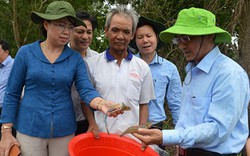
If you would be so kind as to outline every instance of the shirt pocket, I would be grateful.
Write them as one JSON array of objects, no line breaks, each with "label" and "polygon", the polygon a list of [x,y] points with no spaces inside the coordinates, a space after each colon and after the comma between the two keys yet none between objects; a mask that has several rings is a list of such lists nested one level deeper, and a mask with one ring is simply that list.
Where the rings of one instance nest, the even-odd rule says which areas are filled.
[{"label": "shirt pocket", "polygon": [[159,78],[155,78],[153,79],[155,94],[157,97],[158,99],[158,97],[162,97],[164,98],[165,96],[168,83],[169,83],[167,77],[157,77]]},{"label": "shirt pocket", "polygon": [[194,96],[191,100],[192,104],[193,113],[196,124],[198,124],[203,123],[206,116],[208,112],[209,107],[211,102],[211,97],[195,97],[194,99]]}]

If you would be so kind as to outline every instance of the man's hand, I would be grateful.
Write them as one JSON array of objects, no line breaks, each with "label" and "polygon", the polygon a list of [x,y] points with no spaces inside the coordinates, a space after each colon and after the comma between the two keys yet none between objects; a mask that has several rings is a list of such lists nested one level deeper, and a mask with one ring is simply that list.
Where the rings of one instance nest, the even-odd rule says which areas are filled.
[{"label": "man's hand", "polygon": [[79,103],[81,103],[82,111],[83,114],[86,118],[89,124],[89,126],[87,132],[93,132],[95,138],[99,138],[99,128],[94,118],[94,115],[91,109],[82,101]]},{"label": "man's hand", "polygon": [[162,143],[163,136],[162,135],[162,131],[158,129],[151,129],[139,128],[136,133],[132,133],[135,137],[142,141],[142,150],[145,150],[146,146],[147,145],[154,144],[161,145]]},{"label": "man's hand", "polygon": [[92,132],[93,133],[95,138],[100,138],[99,133],[99,128],[97,124],[96,123],[96,122],[92,123],[89,123],[89,126],[87,132]]},{"label": "man's hand", "polygon": [[152,123],[148,122],[146,123],[141,125],[133,126],[128,127],[120,136],[122,137],[123,136],[126,134],[132,133],[136,133],[137,132],[139,128],[146,128],[147,129],[151,127],[152,125]]}]

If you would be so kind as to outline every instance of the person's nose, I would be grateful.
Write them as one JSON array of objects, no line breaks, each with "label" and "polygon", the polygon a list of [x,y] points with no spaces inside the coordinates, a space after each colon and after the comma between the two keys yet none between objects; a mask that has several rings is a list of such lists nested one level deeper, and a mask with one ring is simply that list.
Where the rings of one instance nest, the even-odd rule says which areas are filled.
[{"label": "person's nose", "polygon": [[63,31],[64,34],[70,34],[73,30],[70,29],[72,28],[66,27],[65,27]]},{"label": "person's nose", "polygon": [[148,42],[148,38],[147,37],[143,37],[143,42],[146,43]]},{"label": "person's nose", "polygon": [[117,35],[117,38],[120,39],[124,39],[124,35],[123,32],[119,32]]},{"label": "person's nose", "polygon": [[81,36],[81,38],[85,39],[89,37],[88,36],[86,32],[84,32]]},{"label": "person's nose", "polygon": [[187,44],[183,42],[179,42],[178,45],[178,47],[182,50],[186,48],[187,46],[185,45]]}]

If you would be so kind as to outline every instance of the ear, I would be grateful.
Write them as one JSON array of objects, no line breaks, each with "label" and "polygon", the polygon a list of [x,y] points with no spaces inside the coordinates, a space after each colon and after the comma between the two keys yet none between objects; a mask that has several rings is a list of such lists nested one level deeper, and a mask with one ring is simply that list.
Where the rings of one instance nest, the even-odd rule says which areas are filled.
[{"label": "ear", "polygon": [[5,51],[9,56],[9,53],[10,55],[9,50],[5,50]]},{"label": "ear", "polygon": [[209,34],[211,35],[207,35],[209,40],[210,41],[214,41],[215,40],[215,36],[217,35],[213,34]]},{"label": "ear", "polygon": [[44,20],[43,23],[44,28],[47,30],[48,30],[48,26],[49,22],[46,20]]},{"label": "ear", "polygon": [[136,32],[134,32],[134,34],[133,32],[130,40],[134,40],[133,39],[135,36]]},{"label": "ear", "polygon": [[105,27],[104,32],[106,37],[108,38],[108,27]]},{"label": "ear", "polygon": [[157,46],[160,41],[159,37],[157,36],[156,35],[157,41]]}]

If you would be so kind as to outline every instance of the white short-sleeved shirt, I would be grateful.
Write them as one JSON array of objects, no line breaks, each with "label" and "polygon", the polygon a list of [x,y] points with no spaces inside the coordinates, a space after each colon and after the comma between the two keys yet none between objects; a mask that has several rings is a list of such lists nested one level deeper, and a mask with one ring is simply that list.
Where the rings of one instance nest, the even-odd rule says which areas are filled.
[{"label": "white short-sleeved shirt", "polygon": [[[150,70],[148,65],[144,61],[139,58],[133,56],[131,52],[128,52],[128,58],[123,59],[120,66],[116,63],[117,61],[114,57],[110,55],[109,50],[106,51],[100,54],[101,55],[94,56],[86,61],[89,67],[89,72],[91,80],[94,86],[104,99],[112,101],[119,103],[123,103],[131,107],[131,110],[124,113],[115,118],[108,117],[108,127],[110,132],[113,133],[120,134],[130,126],[139,124],[139,104],[144,104],[155,98],[152,78]],[[104,122],[105,114],[99,111],[95,111],[95,118],[100,130],[101,131],[106,132],[105,124]]]}]

